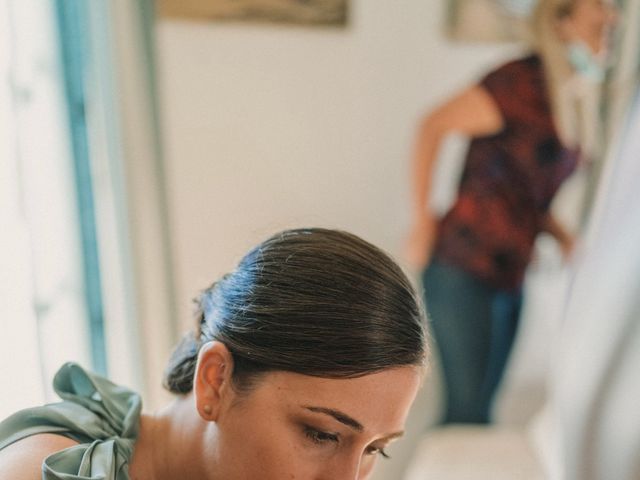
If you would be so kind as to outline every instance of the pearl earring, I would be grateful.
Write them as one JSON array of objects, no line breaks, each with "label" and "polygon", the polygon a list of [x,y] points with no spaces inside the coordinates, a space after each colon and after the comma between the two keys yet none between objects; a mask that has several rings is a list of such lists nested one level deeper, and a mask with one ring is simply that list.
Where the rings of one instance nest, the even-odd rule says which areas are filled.
[{"label": "pearl earring", "polygon": [[203,410],[206,416],[211,415],[212,411],[212,407],[209,405],[205,405],[203,406]]}]

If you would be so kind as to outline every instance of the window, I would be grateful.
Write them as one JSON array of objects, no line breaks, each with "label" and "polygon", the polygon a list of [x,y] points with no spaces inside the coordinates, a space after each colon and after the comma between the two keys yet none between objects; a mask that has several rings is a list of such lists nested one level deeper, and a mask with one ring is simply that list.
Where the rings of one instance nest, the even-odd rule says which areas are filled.
[{"label": "window", "polygon": [[0,260],[0,383],[3,387],[0,416],[28,405],[55,400],[50,384],[53,374],[64,361],[73,360],[92,366],[88,343],[89,329],[82,233],[76,191],[71,139],[54,11],[51,3],[20,0],[5,0],[1,5],[0,65],[2,80],[0,88],[0,129],[6,134],[0,154],[0,224],[4,229]]},{"label": "window", "polygon": [[0,143],[0,225],[4,228],[0,261],[0,416],[30,405],[57,400],[50,386],[54,373],[64,361],[76,361],[142,393],[147,406],[154,408],[164,401],[160,378],[168,353],[176,337],[168,222],[156,107],[153,59],[153,1],[121,2],[74,0],[0,0],[0,128],[8,142]]}]

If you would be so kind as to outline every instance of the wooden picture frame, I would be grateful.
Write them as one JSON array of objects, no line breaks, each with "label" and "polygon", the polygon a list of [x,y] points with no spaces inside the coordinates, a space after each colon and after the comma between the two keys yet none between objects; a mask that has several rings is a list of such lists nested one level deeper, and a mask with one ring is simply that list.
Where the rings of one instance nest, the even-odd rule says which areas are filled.
[{"label": "wooden picture frame", "polygon": [[157,5],[160,16],[167,18],[179,18],[206,21],[245,22],[251,22],[289,24],[315,26],[343,27],[348,23],[348,0],[157,0]]},{"label": "wooden picture frame", "polygon": [[520,41],[527,38],[529,19],[537,0],[448,0],[447,31],[448,37],[456,41],[475,42],[509,42]]}]

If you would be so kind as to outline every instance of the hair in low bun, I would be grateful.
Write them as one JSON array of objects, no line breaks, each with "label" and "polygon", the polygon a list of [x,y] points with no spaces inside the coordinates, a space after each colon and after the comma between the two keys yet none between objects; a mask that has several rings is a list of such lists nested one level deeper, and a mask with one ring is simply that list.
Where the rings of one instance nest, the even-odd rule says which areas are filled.
[{"label": "hair in low bun", "polygon": [[178,394],[185,394],[190,392],[193,387],[193,381],[199,350],[203,343],[201,339],[201,325],[204,321],[204,313],[200,305],[196,313],[197,325],[195,331],[188,332],[181,340],[174,350],[169,360],[164,376],[163,385],[168,391]]},{"label": "hair in low bun", "polygon": [[280,370],[328,378],[346,378],[362,376],[392,367],[424,365],[426,353],[423,310],[407,277],[389,256],[376,247],[353,235],[342,231],[312,228],[284,231],[266,240],[248,253],[233,272],[225,276],[201,294],[197,301],[196,330],[184,337],[171,357],[165,374],[164,385],[171,392],[181,394],[191,392],[199,348],[208,341],[217,340],[225,344],[234,358],[233,382],[239,390],[248,390],[262,372]]}]

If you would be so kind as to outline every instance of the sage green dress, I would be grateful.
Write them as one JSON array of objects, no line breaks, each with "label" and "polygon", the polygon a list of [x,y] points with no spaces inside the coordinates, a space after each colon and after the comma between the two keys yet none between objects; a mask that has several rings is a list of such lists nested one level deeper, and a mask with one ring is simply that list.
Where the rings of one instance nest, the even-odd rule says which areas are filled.
[{"label": "sage green dress", "polygon": [[55,375],[53,385],[62,402],[19,411],[0,423],[0,449],[31,435],[46,433],[59,434],[79,442],[79,444],[48,456],[42,463],[42,479],[47,480],[129,480],[128,466],[137,436],[142,403],[139,395],[85,370],[77,364],[67,362]]}]

